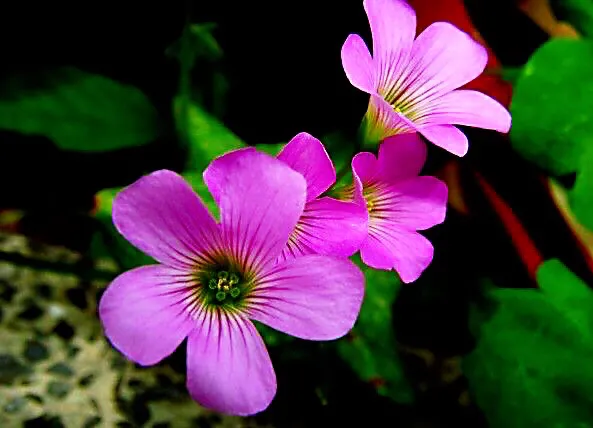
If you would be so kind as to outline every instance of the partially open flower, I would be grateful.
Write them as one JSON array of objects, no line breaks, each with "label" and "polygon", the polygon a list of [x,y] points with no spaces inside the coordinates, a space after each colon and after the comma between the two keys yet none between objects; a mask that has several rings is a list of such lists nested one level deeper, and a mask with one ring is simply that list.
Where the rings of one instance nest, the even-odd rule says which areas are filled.
[{"label": "partially open flower", "polygon": [[364,5],[372,31],[373,57],[360,36],[352,33],[342,47],[342,61],[345,72],[352,85],[371,95],[365,122],[366,139],[377,142],[391,135],[419,132],[431,142],[458,156],[464,156],[468,149],[468,139],[454,124],[490,129],[507,133],[511,125],[511,115],[500,103],[478,91],[457,89],[480,75],[486,66],[488,58],[486,49],[465,33],[449,23],[437,22],[430,25],[415,40],[416,18],[414,10],[403,0],[365,0]]},{"label": "partially open flower", "polygon": [[396,270],[404,282],[408,283],[416,280],[431,262],[433,257],[433,245],[417,231],[427,229],[442,222],[445,218],[447,201],[447,188],[445,183],[434,177],[426,176],[418,176],[426,158],[426,147],[417,134],[404,134],[388,138],[380,144],[378,159],[373,153],[365,152],[357,154],[352,161],[354,184],[341,192],[344,196],[366,207],[369,214],[368,234],[360,249],[362,261],[369,266],[377,269]]}]

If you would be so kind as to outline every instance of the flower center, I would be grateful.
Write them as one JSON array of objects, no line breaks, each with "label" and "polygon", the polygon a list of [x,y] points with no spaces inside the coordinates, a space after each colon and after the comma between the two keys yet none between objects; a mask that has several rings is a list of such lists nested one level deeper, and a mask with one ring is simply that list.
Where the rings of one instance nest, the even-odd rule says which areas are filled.
[{"label": "flower center", "polygon": [[369,215],[373,213],[377,207],[378,199],[376,186],[370,185],[372,186],[363,186],[363,196],[365,200],[367,209]]},{"label": "flower center", "polygon": [[240,276],[235,272],[223,270],[218,270],[207,275],[207,289],[204,290],[207,303],[212,304],[229,304],[237,303],[242,292],[241,287],[242,282]]}]

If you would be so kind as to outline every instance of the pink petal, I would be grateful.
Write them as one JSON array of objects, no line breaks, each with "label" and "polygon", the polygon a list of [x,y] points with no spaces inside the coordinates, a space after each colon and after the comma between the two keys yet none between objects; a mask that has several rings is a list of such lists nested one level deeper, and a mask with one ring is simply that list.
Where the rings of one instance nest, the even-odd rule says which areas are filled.
[{"label": "pink petal", "polygon": [[128,358],[142,365],[150,365],[155,364],[173,352],[185,338],[193,327],[194,323],[186,309],[187,289],[190,278],[186,273],[160,265],[151,265],[133,269],[118,276],[109,286],[102,297],[99,306],[99,314],[106,335],[114,346]]},{"label": "pink petal", "polygon": [[397,228],[390,222],[376,222],[369,227],[369,235],[361,247],[360,252],[363,262],[372,268],[389,270],[395,268],[403,282],[407,283],[415,281],[432,261],[434,250],[431,243],[419,233]]},{"label": "pink petal", "polygon": [[278,265],[262,275],[254,290],[254,294],[249,303],[249,316],[273,328],[299,338],[311,340],[333,340],[345,335],[352,327],[359,313],[364,292],[364,276],[358,267],[349,260],[319,255],[307,255]]},{"label": "pink petal", "polygon": [[331,160],[322,143],[308,133],[302,132],[292,138],[286,146],[280,152],[277,157],[293,169],[303,175],[307,183],[307,201],[313,200],[333,185],[336,179],[336,172]]},{"label": "pink petal", "polygon": [[382,180],[388,183],[394,183],[404,179],[418,176],[425,162],[427,154],[426,144],[421,139],[417,133],[411,133],[407,134],[401,134],[386,138],[379,146],[378,162],[381,173]]},{"label": "pink petal", "polygon": [[366,137],[369,143],[378,142],[386,138],[397,134],[412,133],[417,131],[416,125],[404,116],[396,112],[393,107],[380,96],[372,94],[370,98],[369,105],[365,119],[365,127]]},{"label": "pink petal", "polygon": [[375,64],[378,81],[381,88],[386,88],[396,83],[405,67],[411,51],[416,31],[416,16],[414,11],[404,0],[364,0],[364,7],[368,17],[371,29],[373,41],[373,59]]},{"label": "pink petal", "polygon": [[360,152],[353,157],[352,162],[352,166],[353,174],[360,179],[361,183],[365,186],[380,179],[380,174],[379,163],[375,155],[369,152]]},{"label": "pink petal", "polygon": [[[217,158],[203,171],[203,179],[217,205],[220,205],[220,199],[221,187],[225,180],[226,169],[222,168],[218,168],[219,164],[217,162]],[[253,152],[257,150],[253,147],[247,147],[235,150],[226,154],[227,155],[234,153]]]},{"label": "pink petal", "polygon": [[343,257],[350,257],[358,250],[362,242],[366,238],[368,225],[368,215],[365,207],[350,202],[340,201],[329,197],[325,197],[308,202],[305,206],[305,209],[287,245],[278,261],[283,261],[291,258],[309,254],[318,254]]},{"label": "pink petal", "polygon": [[388,187],[381,199],[381,217],[387,218],[402,228],[409,230],[423,230],[444,222],[446,212],[448,191],[445,183],[435,177],[421,176],[397,183]]},{"label": "pink petal", "polygon": [[426,122],[423,124],[455,124],[495,130],[504,133],[508,132],[511,126],[511,115],[504,106],[492,98],[480,92],[471,90],[456,90],[446,94],[432,102],[423,112],[426,116]]},{"label": "pink petal", "polygon": [[437,22],[432,24],[419,35],[414,44],[406,72],[405,79],[401,86],[407,88],[400,102],[408,100],[414,104],[427,104],[432,100],[464,85],[479,76],[485,68],[488,58],[486,49],[464,32],[448,22]]},{"label": "pink petal", "polygon": [[356,34],[350,34],[344,43],[341,52],[342,64],[346,75],[352,85],[361,90],[370,94],[376,91],[374,80],[374,67],[373,60],[367,46],[360,36]]},{"label": "pink petal", "polygon": [[276,392],[276,377],[267,351],[262,339],[252,323],[238,315],[233,315],[223,312],[212,310],[203,312],[196,329],[189,336],[187,350],[187,386],[192,398],[203,406],[222,413],[244,416],[255,414],[267,408],[271,402]]},{"label": "pink petal", "polygon": [[180,268],[194,265],[197,259],[220,241],[220,232],[214,220],[201,200],[186,181],[176,173],[166,170],[162,170],[143,177],[121,191],[116,197],[113,203],[113,222],[120,233],[137,248],[164,264]]},{"label": "pink petal", "polygon": [[306,182],[302,175],[292,169],[283,162],[269,155],[253,150],[238,150],[226,154],[214,160],[204,172],[204,180],[211,191],[218,194],[221,217],[221,225],[227,250],[232,256],[243,264],[244,268],[257,270],[267,263],[273,263],[281,253],[304,209],[306,194]]},{"label": "pink petal", "polygon": [[427,139],[434,144],[446,150],[451,153],[460,157],[464,156],[468,150],[468,140],[464,133],[453,125],[431,125],[419,129],[419,132]]}]

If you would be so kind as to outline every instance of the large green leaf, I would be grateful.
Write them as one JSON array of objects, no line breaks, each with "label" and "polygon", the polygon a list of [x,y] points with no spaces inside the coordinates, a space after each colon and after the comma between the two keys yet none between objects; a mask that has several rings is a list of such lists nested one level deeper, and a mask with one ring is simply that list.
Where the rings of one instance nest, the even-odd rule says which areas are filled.
[{"label": "large green leaf", "polygon": [[528,159],[557,175],[577,173],[576,184],[570,195],[570,202],[575,214],[582,224],[593,230],[593,42],[586,40],[553,39],[542,46],[532,57],[524,68],[516,86],[511,109],[513,120],[511,138],[514,148]]},{"label": "large green leaf", "polygon": [[[143,145],[152,141],[159,135],[159,119],[155,109],[145,95],[137,88],[117,82],[102,76],[84,72],[74,68],[61,68],[50,73],[10,79],[5,84],[10,93],[7,97],[0,99],[0,128],[30,135],[47,136],[61,149],[81,151],[106,151]],[[34,89],[30,84],[32,79],[38,83]]]},{"label": "large green leaf", "polygon": [[183,97],[177,97],[174,102],[174,109],[178,130],[187,142],[188,146],[188,156],[187,169],[190,171],[201,171],[215,158],[229,151],[248,146],[244,142],[218,120],[194,103],[189,102]]},{"label": "large green leaf", "polygon": [[551,260],[543,264],[536,275],[541,289],[490,289],[489,296],[496,304],[496,310],[489,317],[475,310],[471,320],[478,339],[476,349],[464,359],[463,368],[477,403],[481,407],[493,428],[570,427],[593,427],[593,367],[590,363],[593,353],[593,292],[559,261]]},{"label": "large green leaf", "polygon": [[581,159],[585,149],[593,144],[593,42],[584,40],[552,39],[536,51],[524,68],[515,88],[511,109],[513,124],[510,135],[514,148],[527,158],[532,161],[556,174],[565,174],[577,171],[584,166]]},{"label": "large green leaf", "polygon": [[387,396],[400,403],[407,403],[413,400],[413,392],[406,378],[397,349],[397,345],[393,329],[391,312],[393,303],[401,286],[400,282],[395,273],[375,270],[364,266],[357,256],[356,261],[365,274],[366,284],[365,296],[359,317],[350,337],[340,340],[337,344],[340,355],[346,360],[357,374],[365,381],[371,382],[377,386],[379,394]]}]

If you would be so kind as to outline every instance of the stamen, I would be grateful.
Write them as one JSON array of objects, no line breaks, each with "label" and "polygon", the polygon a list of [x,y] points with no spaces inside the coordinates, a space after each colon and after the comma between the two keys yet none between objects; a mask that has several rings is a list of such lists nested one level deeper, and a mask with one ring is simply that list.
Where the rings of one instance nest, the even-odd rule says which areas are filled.
[{"label": "stamen", "polygon": [[204,271],[198,275],[199,283],[208,285],[201,289],[200,293],[205,304],[210,305],[235,307],[241,304],[239,300],[248,290],[248,283],[244,282],[241,275],[232,269],[219,270],[216,266],[214,269]]}]

